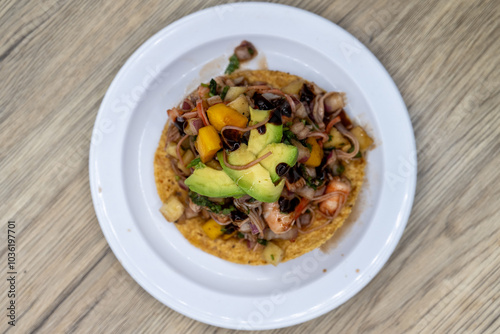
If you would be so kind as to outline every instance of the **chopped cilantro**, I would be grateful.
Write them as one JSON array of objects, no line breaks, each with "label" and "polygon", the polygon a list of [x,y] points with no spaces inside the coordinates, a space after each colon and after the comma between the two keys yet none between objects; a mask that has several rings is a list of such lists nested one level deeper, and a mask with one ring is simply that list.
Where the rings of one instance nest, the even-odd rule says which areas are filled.
[{"label": "chopped cilantro", "polygon": [[354,146],[351,146],[347,152],[348,153],[352,153],[354,150]]},{"label": "chopped cilantro", "polygon": [[345,171],[345,167],[341,164],[342,165],[337,166],[336,170],[336,174],[340,175],[341,174]]},{"label": "chopped cilantro", "polygon": [[199,157],[194,159],[185,167],[190,168],[194,167],[196,169],[200,168],[204,168],[205,166],[201,161],[201,159]]},{"label": "chopped cilantro", "polygon": [[285,144],[292,145],[291,142],[292,139],[296,139],[296,135],[291,131],[287,129],[285,130],[284,128],[283,135],[283,141]]},{"label": "chopped cilantro", "polygon": [[235,209],[235,207],[231,205],[230,207],[223,209],[220,211],[220,214],[227,215],[231,213],[231,211],[234,211]]},{"label": "chopped cilantro", "polygon": [[204,87],[208,88],[209,86],[209,84],[201,83],[201,86]]},{"label": "chopped cilantro", "polygon": [[304,146],[308,148],[307,149],[311,152],[312,152],[312,145],[310,143],[306,142],[305,141]]},{"label": "chopped cilantro", "polygon": [[228,230],[224,227],[223,227],[219,230],[224,233]]},{"label": "chopped cilantro", "polygon": [[240,62],[239,64],[239,59],[237,58],[235,54],[233,54],[229,59],[229,64],[226,69],[225,72],[225,74],[230,74],[239,68]]},{"label": "chopped cilantro", "polygon": [[289,127],[294,123],[292,121],[288,121],[285,125],[287,126],[285,127]]},{"label": "chopped cilantro", "polygon": [[270,255],[272,260],[274,261],[275,259],[273,254]]},{"label": "chopped cilantro", "polygon": [[319,179],[315,179],[310,176],[309,175],[306,170],[305,166],[302,163],[300,166],[301,173],[306,182],[307,185],[313,189],[316,190],[324,183],[324,180]]},{"label": "chopped cilantro", "polygon": [[221,96],[221,98],[223,101],[229,89],[229,86],[225,86],[223,89],[223,90],[220,96]]},{"label": "chopped cilantro", "polygon": [[258,238],[257,241],[259,244],[266,246],[267,244],[267,240]]},{"label": "chopped cilantro", "polygon": [[235,210],[234,206],[232,205],[226,208],[222,208],[222,206],[209,200],[207,197],[200,195],[196,192],[190,191],[189,196],[193,202],[193,203],[203,207],[216,214],[222,214],[226,215],[230,213],[231,211]]},{"label": "chopped cilantro", "polygon": [[358,152],[354,158],[361,158],[362,156],[362,155],[361,151],[358,151]]},{"label": "chopped cilantro", "polygon": [[248,51],[250,55],[253,55],[255,51],[251,48],[249,47],[248,46]]},{"label": "chopped cilantro", "polygon": [[304,119],[301,119],[301,121],[305,126],[307,123],[308,122]]},{"label": "chopped cilantro", "polygon": [[243,237],[244,239],[244,234],[240,232],[237,233],[238,238],[242,239]]},{"label": "chopped cilantro", "polygon": [[210,96],[214,96],[217,95],[217,85],[216,81],[212,78],[210,81],[210,85],[209,86],[210,90],[209,94]]},{"label": "chopped cilantro", "polygon": [[175,180],[178,181],[180,180],[180,177],[177,175],[175,175]]}]

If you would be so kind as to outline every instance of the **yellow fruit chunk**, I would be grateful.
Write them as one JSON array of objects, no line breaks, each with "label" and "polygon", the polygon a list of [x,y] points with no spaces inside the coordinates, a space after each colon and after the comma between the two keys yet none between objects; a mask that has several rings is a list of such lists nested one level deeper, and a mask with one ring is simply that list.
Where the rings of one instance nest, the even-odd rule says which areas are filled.
[{"label": "yellow fruit chunk", "polygon": [[196,148],[198,152],[203,163],[209,162],[222,147],[222,143],[220,137],[213,125],[209,125],[199,129],[198,136],[196,142]]},{"label": "yellow fruit chunk", "polygon": [[222,226],[217,223],[214,219],[210,219],[210,220],[203,224],[202,228],[207,235],[210,239],[214,240],[219,237],[223,234],[222,230]]},{"label": "yellow fruit chunk", "polygon": [[167,221],[171,222],[175,222],[176,221],[183,215],[185,208],[184,206],[178,198],[174,196],[172,196],[167,199],[167,200],[160,209],[160,211],[167,220]]},{"label": "yellow fruit chunk", "polygon": [[281,261],[283,257],[284,253],[284,251],[277,245],[271,242],[268,242],[262,254],[263,257],[266,262],[275,266],[277,266]]},{"label": "yellow fruit chunk", "polygon": [[324,154],[323,150],[315,139],[311,137],[310,137],[308,138],[307,138],[306,142],[311,145],[312,148],[310,157],[309,158],[304,164],[311,167],[317,167],[320,165],[323,158],[323,154]]},{"label": "yellow fruit chunk", "polygon": [[360,147],[360,151],[364,151],[368,148],[373,144],[373,139],[368,136],[364,129],[359,126],[357,126],[351,130],[351,132],[358,140]]},{"label": "yellow fruit chunk", "polygon": [[227,106],[223,103],[219,103],[212,106],[207,110],[207,115],[211,124],[220,132],[223,127],[228,125],[240,127],[244,128],[247,125],[248,119],[244,116],[232,108]]}]

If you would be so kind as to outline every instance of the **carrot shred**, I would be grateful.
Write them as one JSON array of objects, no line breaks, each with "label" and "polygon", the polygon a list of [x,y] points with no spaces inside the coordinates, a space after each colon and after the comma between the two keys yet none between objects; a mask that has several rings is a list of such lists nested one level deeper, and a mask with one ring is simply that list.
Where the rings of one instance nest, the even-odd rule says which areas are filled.
[{"label": "carrot shred", "polygon": [[333,126],[341,121],[341,120],[340,116],[338,116],[336,117],[330,121],[326,127],[325,132],[326,133],[328,134],[330,130]]}]

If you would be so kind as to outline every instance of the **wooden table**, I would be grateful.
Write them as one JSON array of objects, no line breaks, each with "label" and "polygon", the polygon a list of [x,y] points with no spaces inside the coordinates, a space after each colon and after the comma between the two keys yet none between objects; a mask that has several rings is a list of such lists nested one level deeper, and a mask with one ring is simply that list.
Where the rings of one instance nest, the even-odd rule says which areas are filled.
[{"label": "wooden table", "polygon": [[[2,279],[0,329],[8,333],[113,332],[222,333],[231,332],[194,321],[162,305],[142,289],[127,273],[116,259],[103,236],[94,212],[89,191],[88,166],[89,139],[100,103],[113,78],[129,56],[145,41],[162,28],[187,14],[218,4],[223,1],[67,1],[61,0],[11,1],[0,4],[0,162],[2,235],[1,258],[2,277],[7,275],[7,222],[14,219],[16,236],[16,327],[7,325],[8,284]],[[500,79],[500,5],[498,1],[383,1],[323,1],[283,1],[323,16],[355,35],[379,58],[396,82],[408,107],[416,135],[418,150],[418,182],[413,210],[403,237],[388,263],[366,288],[340,307],[312,321],[272,333],[401,332],[500,332],[500,158],[500,115],[498,111]]]}]

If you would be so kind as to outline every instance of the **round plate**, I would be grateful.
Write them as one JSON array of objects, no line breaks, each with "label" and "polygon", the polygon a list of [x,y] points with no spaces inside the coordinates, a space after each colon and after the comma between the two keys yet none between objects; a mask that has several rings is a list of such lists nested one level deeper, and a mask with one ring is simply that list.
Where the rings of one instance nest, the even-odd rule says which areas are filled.
[{"label": "round plate", "polygon": [[[392,253],[402,233],[411,210],[416,180],[415,140],[406,107],[395,85],[383,67],[369,51],[352,36],[331,22],[305,11],[282,5],[258,3],[241,3],[214,7],[190,15],[170,25],[152,37],[133,54],[116,76],[103,100],[94,126],[89,164],[91,191],[96,213],[107,241],[122,265],[141,286],[161,302],[184,315],[209,324],[233,329],[270,329],[293,325],[315,318],[339,306],[363,288],[378,272]],[[230,263],[208,254],[191,245],[159,212],[161,205],[155,186],[153,164],[154,154],[164,125],[167,120],[166,110],[178,104],[184,96],[198,85],[223,72],[233,49],[244,39],[251,41],[259,51],[259,57],[246,66],[254,69],[268,65],[269,69],[289,72],[315,82],[323,89],[345,91],[348,98],[347,112],[375,138],[376,148],[369,152],[365,184],[357,205],[355,219],[340,230],[341,238],[336,238],[327,251],[318,249],[296,259],[276,266],[247,266]]]}]

